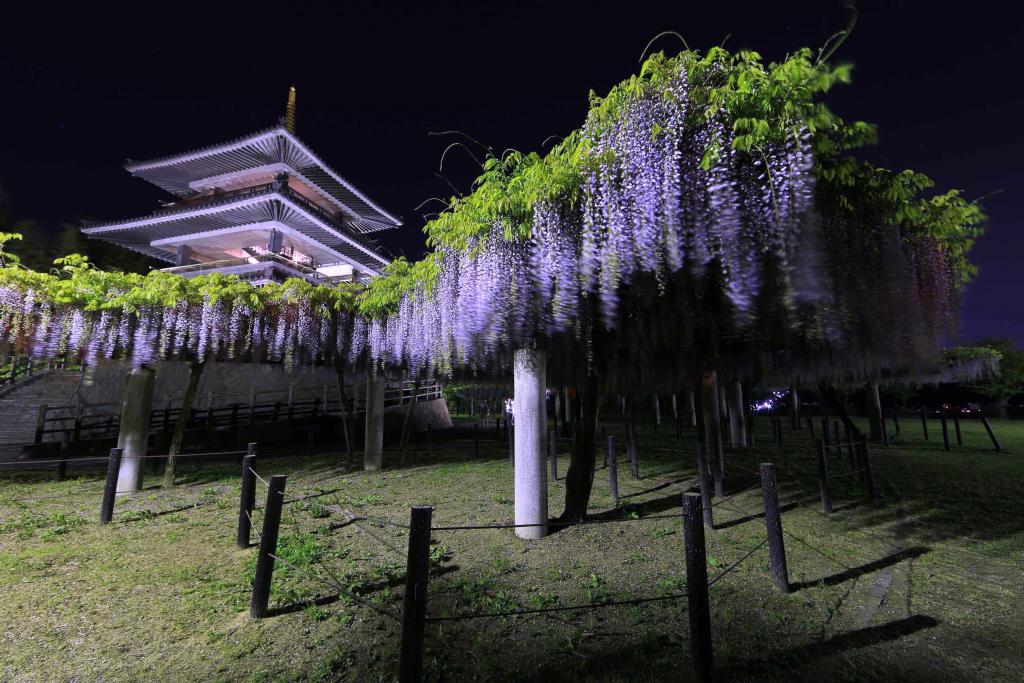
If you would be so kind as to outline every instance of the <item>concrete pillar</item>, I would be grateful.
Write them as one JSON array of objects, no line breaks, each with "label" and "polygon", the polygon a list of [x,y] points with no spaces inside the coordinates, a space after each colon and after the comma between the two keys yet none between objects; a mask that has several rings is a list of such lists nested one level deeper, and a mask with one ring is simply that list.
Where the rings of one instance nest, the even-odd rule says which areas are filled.
[{"label": "concrete pillar", "polygon": [[731,445],[735,448],[742,448],[746,446],[745,410],[742,382],[736,379],[733,383],[732,400],[729,406],[729,412],[728,416],[730,429],[730,437]]},{"label": "concrete pillar", "polygon": [[694,389],[688,389],[687,394],[687,410],[689,423],[691,427],[697,427],[697,419],[695,402]]},{"label": "concrete pillar", "polygon": [[176,251],[175,262],[175,266],[182,266],[190,264],[192,259],[192,250],[190,246],[186,245],[179,245]]},{"label": "concrete pillar", "polygon": [[365,427],[364,469],[368,471],[377,471],[381,469],[383,464],[384,403],[386,380],[382,377],[372,374],[367,379]]},{"label": "concrete pillar", "polygon": [[545,535],[548,514],[546,452],[545,448],[547,429],[544,406],[545,392],[546,359],[543,350],[518,349],[514,355],[514,499],[516,524],[537,524],[546,525],[515,528],[516,535],[525,539],[538,539]]},{"label": "concrete pillar", "polygon": [[145,456],[148,437],[151,413],[155,373],[153,369],[144,366],[131,369],[126,379],[121,410],[119,433],[117,446],[123,450],[116,490],[118,494],[141,490],[143,472],[141,456]]}]

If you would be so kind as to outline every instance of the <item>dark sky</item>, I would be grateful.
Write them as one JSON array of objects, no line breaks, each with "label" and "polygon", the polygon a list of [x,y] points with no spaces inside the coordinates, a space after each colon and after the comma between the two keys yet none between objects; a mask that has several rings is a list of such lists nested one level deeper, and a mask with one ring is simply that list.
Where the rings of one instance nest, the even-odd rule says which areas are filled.
[{"label": "dark sky", "polygon": [[[666,29],[681,32],[693,48],[705,49],[728,38],[729,49],[753,48],[772,60],[799,46],[818,47],[847,21],[841,2],[676,2],[564,3],[338,3],[320,9],[309,3],[276,3],[268,9],[247,5],[229,10],[211,4],[136,4],[137,12],[103,11],[93,2],[71,11],[44,3],[6,7],[0,50],[0,184],[12,198],[12,213],[55,229],[61,222],[148,214],[165,195],[120,168],[125,158],[146,159],[217,143],[272,125],[282,113],[288,84],[298,86],[298,135],[348,179],[407,224],[381,240],[394,252],[417,258],[423,251],[421,201],[452,192],[436,174],[441,153],[452,138],[431,137],[429,131],[460,129],[497,149],[537,150],[544,139],[581,125],[590,88],[600,93],[635,71],[647,40]],[[938,2],[862,2],[858,26],[835,58],[855,64],[854,84],[835,91],[828,101],[839,114],[879,124],[882,143],[864,156],[890,169],[912,168],[933,176],[941,189],[959,186],[970,199],[1002,190],[984,201],[992,224],[972,255],[982,272],[966,293],[962,336],[1010,335],[1024,346],[1024,233],[1019,228],[1024,137],[1019,131],[1024,114],[1019,51],[1024,31],[1005,3],[974,1],[946,11]],[[454,150],[445,161],[445,176],[463,190],[477,172],[468,156]],[[676,51],[678,41],[663,37],[655,47]]]}]

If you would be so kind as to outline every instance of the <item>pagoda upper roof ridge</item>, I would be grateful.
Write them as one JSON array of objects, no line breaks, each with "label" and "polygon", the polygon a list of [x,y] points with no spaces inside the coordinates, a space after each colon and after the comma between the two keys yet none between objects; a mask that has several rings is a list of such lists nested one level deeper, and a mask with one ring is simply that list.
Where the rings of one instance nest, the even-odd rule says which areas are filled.
[{"label": "pagoda upper roof ridge", "polygon": [[[318,185],[341,206],[359,217],[377,224],[377,230],[402,226],[402,221],[383,209],[323,161],[313,150],[282,123],[273,126],[223,142],[198,148],[188,151],[142,161],[128,160],[123,167],[132,174],[147,180],[174,194],[184,197],[190,194],[189,180],[196,180],[217,175],[213,167],[222,172],[239,163],[239,156],[259,148],[261,143],[272,136],[284,138],[292,151],[285,153],[291,157],[285,162],[308,181]],[[227,155],[219,161],[207,159],[216,155]],[[296,153],[299,161],[304,163],[294,163]],[[186,168],[192,164],[192,172]],[[315,178],[310,175],[315,170]]]},{"label": "pagoda upper roof ridge", "polygon": [[[124,167],[129,172],[149,167],[165,165],[187,157],[198,156],[224,148],[243,143],[276,131],[288,132],[282,124],[279,123],[269,127],[219,143],[207,145],[182,152],[144,160],[138,160],[127,158]],[[294,138],[294,134],[289,133]]]}]

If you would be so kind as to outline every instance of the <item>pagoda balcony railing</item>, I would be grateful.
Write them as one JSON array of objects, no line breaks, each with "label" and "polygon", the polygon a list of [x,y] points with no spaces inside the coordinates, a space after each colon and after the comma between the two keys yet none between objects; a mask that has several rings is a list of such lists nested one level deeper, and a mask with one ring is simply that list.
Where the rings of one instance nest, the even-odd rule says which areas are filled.
[{"label": "pagoda balcony railing", "polygon": [[247,257],[223,259],[202,263],[197,263],[160,269],[164,272],[180,275],[193,274],[200,274],[205,272],[216,271],[239,266],[265,264],[276,264],[296,272],[299,275],[316,280],[337,280],[345,278],[329,277],[324,275],[315,269],[274,252],[268,252]]},{"label": "pagoda balcony railing", "polygon": [[[152,212],[149,217],[171,216],[227,204],[243,199],[276,194],[283,196],[310,214],[341,232],[348,238],[387,260],[392,258],[384,253],[377,242],[357,233],[345,224],[343,219],[329,212],[283,183],[277,181],[184,200],[167,205],[163,208]],[[122,223],[131,223],[136,219],[127,219],[111,223],[104,221],[85,221],[82,227],[105,226],[115,226]]]}]

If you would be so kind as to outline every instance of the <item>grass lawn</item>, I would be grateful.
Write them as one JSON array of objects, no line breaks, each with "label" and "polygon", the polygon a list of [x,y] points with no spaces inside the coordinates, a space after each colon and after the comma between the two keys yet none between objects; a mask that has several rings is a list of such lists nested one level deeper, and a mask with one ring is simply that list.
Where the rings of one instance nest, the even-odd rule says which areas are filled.
[{"label": "grass lawn", "polygon": [[[256,548],[234,548],[239,488],[235,463],[208,463],[180,477],[183,484],[168,492],[154,487],[117,501],[114,524],[98,526],[101,472],[71,467],[68,481],[54,481],[52,474],[0,472],[0,681],[388,681],[396,674],[406,538],[403,528],[351,522],[342,510],[406,524],[411,504],[434,505],[434,526],[509,522],[514,492],[506,445],[482,429],[481,458],[475,461],[466,422],[447,438],[435,433],[432,460],[419,452],[409,466],[378,473],[346,472],[337,453],[285,458],[281,452],[261,455],[260,474],[288,473],[288,496],[323,495],[286,505],[278,554],[297,568],[277,564],[272,595],[273,616],[255,622],[246,615]],[[778,470],[790,579],[798,589],[782,596],[771,583],[764,546],[710,588],[716,668],[722,680],[1024,680],[1024,571],[1024,422],[992,422],[1005,450],[994,453],[979,421],[963,422],[964,446],[944,452],[937,421],[930,424],[931,442],[921,440],[920,422],[905,421],[893,446],[871,448],[878,501],[864,502],[855,475],[833,480],[834,516],[821,514],[808,432],[784,431],[785,445],[726,453],[727,494],[742,492],[715,505],[716,530],[707,532],[709,576],[715,579],[764,539],[761,496],[753,470],[761,462],[774,462]],[[695,487],[693,432],[687,429],[681,443],[669,424],[640,432],[641,480],[630,480],[621,423],[608,422],[608,433],[620,435],[619,508],[610,499],[606,470],[597,470],[590,512],[632,521],[571,527],[539,541],[521,541],[506,529],[434,533],[429,616],[444,616],[669,595],[685,590],[682,519],[647,519],[680,511],[680,494]],[[691,677],[685,598],[590,610],[428,623],[426,667],[430,680],[687,680]],[[565,482],[550,482],[550,510],[560,512]],[[757,425],[757,444],[770,443],[767,420]],[[559,473],[565,475],[569,442],[562,441]],[[346,588],[343,594],[317,578],[331,575]],[[850,467],[843,456],[834,460],[835,475]]]}]

